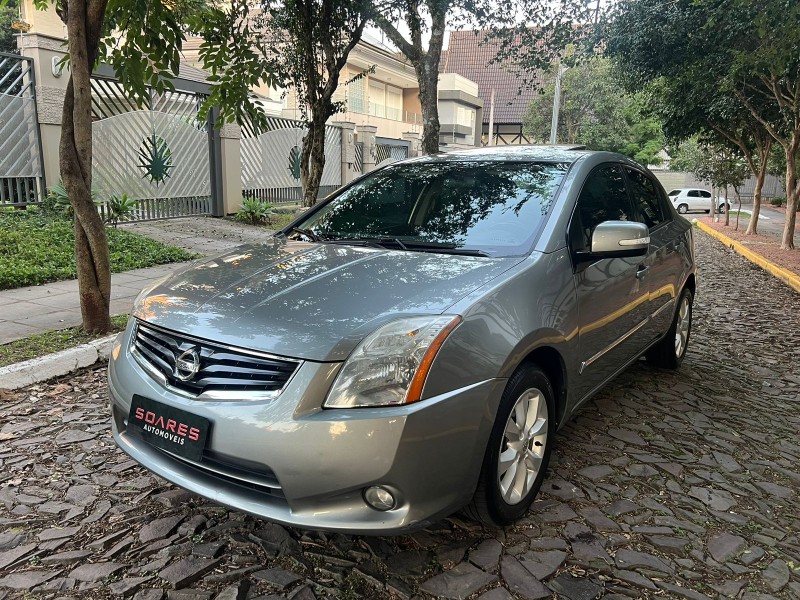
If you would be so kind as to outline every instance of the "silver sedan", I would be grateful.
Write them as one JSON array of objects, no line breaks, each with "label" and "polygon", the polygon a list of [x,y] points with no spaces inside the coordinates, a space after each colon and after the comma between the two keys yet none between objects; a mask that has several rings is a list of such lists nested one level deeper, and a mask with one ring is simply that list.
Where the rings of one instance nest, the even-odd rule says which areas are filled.
[{"label": "silver sedan", "polygon": [[607,382],[643,354],[656,367],[677,368],[685,356],[690,334],[695,277],[691,224],[677,214],[663,189],[645,168],[619,155],[558,148],[510,147],[458,152],[394,163],[362,177],[312,209],[274,237],[195,264],[141,292],[126,330],[116,340],[108,369],[114,439],[124,451],[161,477],[220,503],[273,521],[312,529],[365,533],[394,533],[420,527],[460,509],[489,524],[508,524],[525,514],[543,482],[556,430]]}]

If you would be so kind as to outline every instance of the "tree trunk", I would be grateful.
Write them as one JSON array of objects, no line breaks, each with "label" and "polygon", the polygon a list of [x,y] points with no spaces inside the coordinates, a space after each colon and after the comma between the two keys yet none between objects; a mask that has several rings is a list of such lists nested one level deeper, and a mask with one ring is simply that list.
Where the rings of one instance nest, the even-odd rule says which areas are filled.
[{"label": "tree trunk", "polygon": [[431,65],[431,61],[427,56],[415,66],[419,84],[419,97],[421,106],[423,126],[422,145],[422,152],[427,155],[438,153],[440,148],[439,139],[440,124],[438,114],[438,60],[436,65]]},{"label": "tree trunk", "polygon": [[716,222],[716,215],[717,201],[716,199],[718,190],[712,184],[711,193],[711,197],[710,201],[711,203],[711,207],[709,215],[712,222]]},{"label": "tree trunk", "polygon": [[770,136],[764,145],[759,147],[760,153],[760,165],[757,173],[755,173],[756,179],[754,190],[753,207],[751,217],[745,232],[746,235],[757,235],[757,230],[758,218],[759,218],[762,199],[762,193],[768,166],[769,155],[772,147],[772,139]]},{"label": "tree trunk", "polygon": [[723,200],[723,207],[725,218],[724,225],[729,227],[730,223],[730,217],[728,207],[729,204],[728,199],[728,188],[726,185],[725,192],[725,197]]},{"label": "tree trunk", "polygon": [[107,0],[70,0],[66,17],[71,73],[64,102],[59,153],[59,163],[62,181],[74,210],[75,252],[83,328],[90,333],[108,333],[112,327],[109,313],[111,286],[109,251],[104,226],[92,199],[92,132],[90,79],[102,30]]},{"label": "tree trunk", "polygon": [[800,143],[800,132],[795,132],[792,136],[789,144],[785,147],[786,161],[786,180],[785,184],[787,204],[785,220],[785,224],[780,247],[782,249],[794,249],[794,235],[796,220],[796,216],[799,192],[798,187],[796,167],[796,160]]},{"label": "tree trunk", "polygon": [[737,211],[736,220],[735,231],[738,231],[739,225],[739,221],[741,213],[741,206],[742,204],[740,192],[738,187],[734,187],[736,197],[738,206]]},{"label": "tree trunk", "polygon": [[[311,207],[316,203],[318,195],[325,162],[324,144],[325,140],[325,119],[312,118],[308,131],[304,138],[301,156],[301,174],[304,192],[303,199],[303,207]],[[319,109],[312,114],[320,114]]]}]

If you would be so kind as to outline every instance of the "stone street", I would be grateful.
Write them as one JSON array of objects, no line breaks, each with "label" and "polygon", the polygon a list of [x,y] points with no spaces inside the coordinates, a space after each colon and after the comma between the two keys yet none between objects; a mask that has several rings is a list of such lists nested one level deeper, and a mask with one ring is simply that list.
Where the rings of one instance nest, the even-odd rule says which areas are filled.
[{"label": "stone street", "polygon": [[381,538],[323,534],[289,529],[229,510],[184,492],[145,471],[117,449],[111,439],[103,368],[0,396],[0,598],[101,598],[127,596],[140,600],[383,598],[480,598],[484,600],[563,598],[570,600],[641,598],[738,598],[756,600],[800,598],[800,296],[700,232],[696,233],[699,285],[690,350],[682,368],[673,374],[637,363],[601,392],[559,433],[548,480],[526,519],[503,531],[487,530],[458,515],[411,535]]}]

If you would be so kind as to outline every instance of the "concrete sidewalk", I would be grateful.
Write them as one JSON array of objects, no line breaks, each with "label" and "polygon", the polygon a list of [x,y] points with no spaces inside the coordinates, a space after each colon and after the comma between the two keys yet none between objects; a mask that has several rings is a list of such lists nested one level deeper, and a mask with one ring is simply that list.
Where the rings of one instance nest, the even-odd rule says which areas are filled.
[{"label": "concrete sidewalk", "polygon": [[[0,291],[0,345],[38,333],[80,325],[81,319],[77,279],[47,284]],[[271,230],[208,217],[190,217],[177,219],[122,225],[125,229],[201,255],[212,255],[246,243],[258,243],[272,234]],[[112,274],[111,315],[128,313],[136,296],[149,283],[180,268],[187,263],[176,263]]]}]

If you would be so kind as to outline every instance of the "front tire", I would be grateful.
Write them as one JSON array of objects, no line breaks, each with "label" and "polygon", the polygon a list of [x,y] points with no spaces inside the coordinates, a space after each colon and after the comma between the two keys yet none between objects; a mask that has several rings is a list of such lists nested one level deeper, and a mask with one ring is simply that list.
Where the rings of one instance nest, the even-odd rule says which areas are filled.
[{"label": "front tire", "polygon": [[522,365],[510,378],[503,394],[485,454],[478,485],[472,501],[464,510],[469,516],[489,526],[504,526],[512,523],[525,514],[539,491],[545,476],[555,433],[555,396],[549,380],[541,369],[533,365]]},{"label": "front tire", "polygon": [[680,367],[686,354],[690,336],[691,330],[693,295],[691,289],[685,288],[679,297],[678,306],[670,328],[664,338],[645,353],[647,361],[654,366],[669,369],[676,369]]}]

